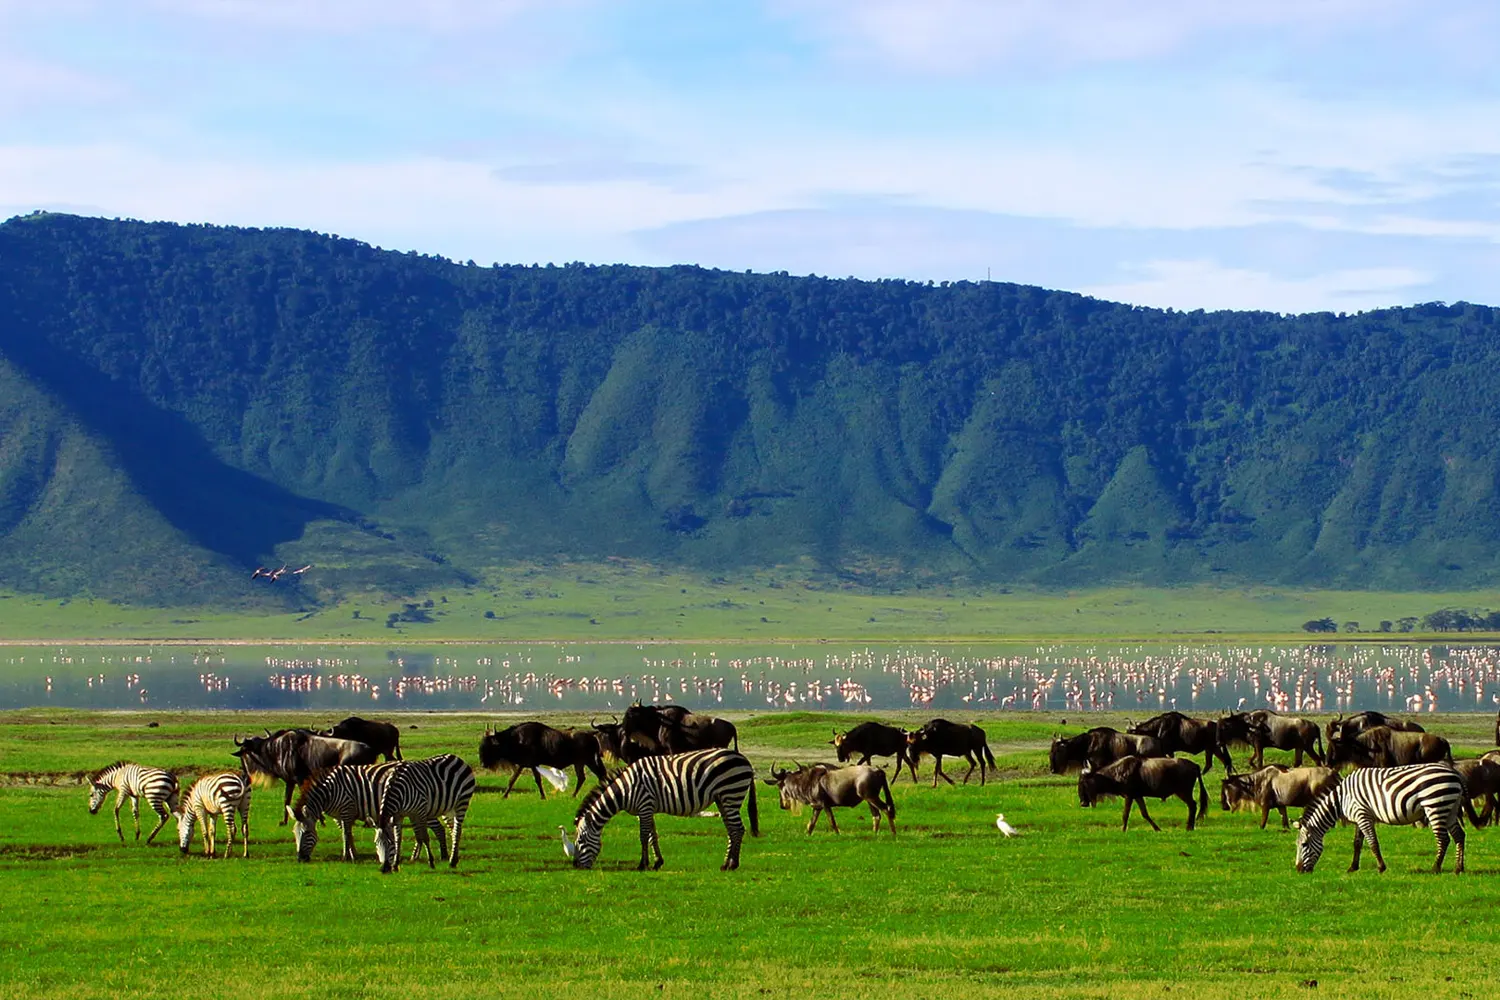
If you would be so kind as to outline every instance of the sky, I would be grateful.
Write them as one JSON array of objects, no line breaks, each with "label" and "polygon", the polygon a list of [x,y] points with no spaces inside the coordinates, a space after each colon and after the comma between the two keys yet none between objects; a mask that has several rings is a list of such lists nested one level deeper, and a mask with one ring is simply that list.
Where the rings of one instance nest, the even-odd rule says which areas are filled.
[{"label": "sky", "polygon": [[1158,307],[1352,311],[1433,300],[1500,303],[1500,5],[1469,0],[1225,0],[0,0],[0,218],[40,209],[122,218],[308,229],[464,261],[678,264],[838,277],[1015,281]]}]

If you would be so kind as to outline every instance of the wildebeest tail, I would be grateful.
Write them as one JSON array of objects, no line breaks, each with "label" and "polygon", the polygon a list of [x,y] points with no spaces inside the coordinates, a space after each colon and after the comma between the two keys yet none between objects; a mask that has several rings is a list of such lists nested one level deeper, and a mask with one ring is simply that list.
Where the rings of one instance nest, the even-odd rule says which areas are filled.
[{"label": "wildebeest tail", "polygon": [[896,806],[894,802],[890,787],[890,782],[887,780],[882,771],[882,781],[886,810],[887,808],[889,819],[893,822],[896,814]]},{"label": "wildebeest tail", "polygon": [[1209,810],[1209,801],[1201,770],[1197,779],[1199,790],[1199,823],[1205,818]]},{"label": "wildebeest tail", "polygon": [[1477,829],[1484,825],[1480,818],[1475,812],[1473,808],[1471,799],[1469,798],[1467,786],[1465,786],[1463,796],[1463,808],[1472,826]]},{"label": "wildebeest tail", "polygon": [[996,761],[987,743],[986,743],[981,746],[981,750],[990,768],[993,769],[996,767]]},{"label": "wildebeest tail", "polygon": [[1322,733],[1320,729],[1315,729],[1315,743],[1318,754],[1326,759],[1323,743]]},{"label": "wildebeest tail", "polygon": [[750,831],[753,836],[759,836],[758,813],[755,783],[751,783],[747,799],[747,809],[749,820]]}]

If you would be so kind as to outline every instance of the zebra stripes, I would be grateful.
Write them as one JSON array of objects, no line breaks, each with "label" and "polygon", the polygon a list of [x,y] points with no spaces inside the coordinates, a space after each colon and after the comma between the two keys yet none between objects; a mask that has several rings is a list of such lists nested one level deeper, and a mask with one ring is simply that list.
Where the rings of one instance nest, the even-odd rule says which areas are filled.
[{"label": "zebra stripes", "polygon": [[251,790],[250,780],[243,772],[235,771],[203,776],[196,781],[186,795],[178,822],[178,835],[179,847],[183,854],[188,853],[195,821],[201,823],[205,855],[212,857],[216,855],[216,816],[223,817],[228,836],[224,858],[231,857],[236,828],[235,816],[237,812],[243,825],[242,836],[244,856],[248,858],[249,822],[248,818]]},{"label": "zebra stripes", "polygon": [[116,831],[122,843],[125,839],[121,827],[119,815],[122,804],[128,797],[135,826],[135,840],[140,840],[140,803],[143,798],[160,819],[147,838],[148,845],[178,810],[179,785],[176,776],[162,769],[121,761],[105,767],[90,778],[91,789],[89,803],[90,815],[96,814],[111,790],[117,793],[113,812]]},{"label": "zebra stripes", "polygon": [[1408,825],[1424,818],[1433,833],[1438,847],[1433,872],[1439,873],[1451,839],[1457,846],[1456,874],[1464,871],[1465,841],[1461,810],[1465,795],[1463,780],[1446,762],[1387,768],[1356,769],[1312,804],[1299,824],[1295,869],[1300,873],[1312,872],[1320,857],[1326,833],[1341,819],[1348,819],[1356,825],[1353,860],[1348,871],[1358,871],[1361,848],[1367,840],[1382,873],[1386,868],[1375,831],[1375,824]]},{"label": "zebra stripes", "polygon": [[[361,821],[373,826],[378,822],[380,796],[397,763],[393,761],[371,765],[343,765],[333,768],[314,783],[306,786],[301,800],[294,809],[294,839],[298,861],[308,862],[318,841],[317,825],[327,816],[332,816],[339,825],[342,833],[344,861],[356,861],[353,825]],[[441,824],[433,821],[428,830],[437,834],[443,858],[447,860],[447,848]],[[417,850],[424,846],[431,850],[426,837],[418,835]]]},{"label": "zebra stripes", "polygon": [[[457,755],[445,754],[423,760],[403,760],[397,762],[380,796],[376,847],[383,873],[398,870],[400,861],[401,819],[410,819],[418,844],[425,843],[429,826],[440,819],[447,819],[450,824],[449,867],[457,867],[463,820],[476,787],[473,769]],[[435,867],[429,845],[428,851],[429,867]]]},{"label": "zebra stripes", "polygon": [[655,813],[683,816],[694,815],[711,804],[717,805],[728,834],[728,848],[721,870],[737,869],[744,830],[740,809],[747,796],[751,832],[759,835],[753,769],[747,759],[735,750],[713,749],[675,755],[647,757],[630,765],[609,784],[595,788],[580,806],[577,816],[575,867],[591,868],[601,849],[602,827],[617,813],[624,811],[639,817],[641,854],[638,870],[646,870],[651,850],[655,850],[655,869],[664,864],[654,820]]}]

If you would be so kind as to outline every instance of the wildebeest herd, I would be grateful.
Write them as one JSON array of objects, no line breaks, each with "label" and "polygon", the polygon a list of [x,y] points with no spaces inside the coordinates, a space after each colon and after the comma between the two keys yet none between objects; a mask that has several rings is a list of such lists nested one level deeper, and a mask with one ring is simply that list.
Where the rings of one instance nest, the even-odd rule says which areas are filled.
[{"label": "wildebeest herd", "polygon": [[[1260,709],[1197,720],[1172,710],[1121,731],[1106,726],[1052,739],[1048,761],[1054,775],[1077,768],[1079,805],[1089,808],[1106,796],[1124,799],[1123,831],[1134,808],[1157,831],[1145,800],[1177,798],[1186,803],[1188,831],[1204,820],[1210,805],[1204,777],[1218,760],[1225,770],[1218,793],[1222,810],[1258,810],[1264,828],[1273,809],[1289,827],[1288,808],[1305,809],[1298,827],[1297,871],[1312,871],[1328,830],[1342,817],[1356,825],[1354,866],[1366,842],[1385,870],[1373,824],[1427,822],[1438,842],[1437,871],[1450,842],[1457,844],[1459,871],[1464,863],[1463,816],[1477,827],[1492,821],[1500,788],[1500,748],[1473,760],[1454,761],[1449,741],[1374,710],[1332,719],[1323,730],[1311,721]],[[403,825],[412,831],[412,860],[424,849],[435,868],[432,840],[451,867],[458,865],[464,820],[477,784],[472,768],[453,753],[419,760],[403,759],[396,725],[352,717],[327,730],[289,729],[233,741],[240,769],[203,775],[183,794],[176,777],[165,770],[120,761],[91,776],[89,810],[96,813],[110,791],[116,791],[115,829],[123,842],[118,810],[128,800],[139,840],[142,801],[159,817],[147,843],[175,816],[182,853],[188,852],[194,826],[201,826],[205,854],[216,855],[215,819],[222,816],[232,852],[238,818],[243,855],[248,856],[251,785],[284,783],[281,824],[293,821],[296,857],[310,861],[321,824],[331,817],[341,828],[343,858],[355,860],[354,827],[362,823],[375,829],[376,853],[384,873],[400,868]],[[513,771],[502,797],[507,797],[527,771],[545,800],[544,775],[561,789],[571,769],[577,797],[591,773],[597,781],[577,809],[572,839],[563,828],[563,849],[576,867],[591,868],[600,851],[600,829],[619,811],[637,816],[641,829],[641,868],[663,864],[653,818],[658,814],[696,816],[715,806],[729,836],[723,868],[738,868],[745,815],[752,835],[759,833],[754,769],[740,751],[734,723],[676,706],[634,704],[618,720],[559,730],[536,720],[484,732],[477,751],[483,768]],[[876,833],[883,822],[895,836],[897,807],[891,790],[904,768],[916,784],[922,756],[933,758],[933,783],[955,780],[943,771],[944,757],[961,758],[983,786],[997,763],[980,726],[934,719],[914,731],[870,721],[833,734],[830,742],[840,764],[772,765],[760,780],[776,788],[781,808],[811,807],[810,834],[825,812],[836,834],[835,808],[868,807]],[[1293,765],[1263,763],[1267,747],[1293,753]],[[1231,749],[1247,746],[1249,770],[1235,773]],[[892,776],[872,760],[893,758]]]}]

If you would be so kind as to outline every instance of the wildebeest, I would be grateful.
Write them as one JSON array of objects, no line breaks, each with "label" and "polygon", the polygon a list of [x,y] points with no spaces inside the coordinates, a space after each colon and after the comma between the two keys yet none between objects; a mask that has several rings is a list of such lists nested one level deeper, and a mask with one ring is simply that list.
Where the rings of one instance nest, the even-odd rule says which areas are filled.
[{"label": "wildebeest", "polygon": [[521,773],[529,769],[534,777],[541,799],[546,798],[538,766],[543,765],[564,769],[573,767],[577,778],[573,794],[575,798],[584,783],[584,768],[591,770],[601,783],[607,779],[602,759],[600,742],[592,731],[578,730],[561,731],[539,722],[525,722],[497,732],[488,730],[478,746],[482,766],[493,770],[507,764],[516,769],[502,797],[508,797]]},{"label": "wildebeest", "polygon": [[[1497,798],[1500,794],[1500,750],[1492,750],[1478,758],[1459,760],[1454,763],[1454,767],[1463,779],[1468,800],[1467,812],[1471,822],[1476,828],[1487,825],[1491,820],[1496,807]],[[1473,812],[1472,803],[1476,799],[1484,799],[1483,811],[1477,815]]]},{"label": "wildebeest", "polygon": [[400,732],[398,727],[394,724],[365,720],[356,716],[351,716],[319,734],[323,736],[361,742],[371,747],[388,761],[402,759],[400,748]]},{"label": "wildebeest", "polygon": [[1121,732],[1110,727],[1097,727],[1071,737],[1054,737],[1049,753],[1049,763],[1052,774],[1063,774],[1073,766],[1089,765],[1094,771],[1125,756],[1154,757],[1166,757],[1168,753],[1163,742],[1155,737]]},{"label": "wildebeest", "polygon": [[936,788],[938,776],[954,785],[953,780],[941,770],[942,756],[963,757],[971,765],[963,778],[966,785],[977,763],[981,773],[981,786],[986,783],[987,767],[995,768],[995,760],[987,745],[987,738],[983,729],[974,724],[956,724],[943,719],[934,719],[915,731],[907,734],[908,765],[914,775],[922,753],[931,755],[936,763],[933,784]]},{"label": "wildebeest", "polygon": [[[1101,797],[1109,795],[1124,797],[1125,801],[1121,831],[1127,830],[1132,805],[1138,804],[1141,814],[1156,831],[1161,829],[1149,815],[1144,800],[1148,797],[1163,799],[1176,796],[1188,805],[1187,830],[1194,830],[1198,818],[1207,816],[1208,800],[1200,766],[1190,759],[1168,758],[1146,758],[1130,755],[1096,770],[1087,767],[1079,774],[1078,791],[1081,806],[1090,807]],[[1199,794],[1198,801],[1194,800],[1193,787],[1196,782]]]},{"label": "wildebeest", "polygon": [[1345,763],[1351,763],[1357,766],[1383,768],[1424,763],[1453,762],[1450,744],[1446,739],[1429,733],[1396,732],[1381,725],[1347,738],[1339,738],[1330,744],[1328,764],[1335,767]]},{"label": "wildebeest", "polygon": [[372,764],[378,761],[379,753],[363,742],[325,737],[306,729],[291,729],[273,733],[268,730],[266,736],[235,740],[236,749],[231,753],[240,758],[242,770],[252,779],[282,780],[286,786],[284,805],[280,825],[285,825],[291,815],[291,799],[295,788],[308,781],[318,778],[335,766]]},{"label": "wildebeest", "polygon": [[722,748],[738,750],[736,727],[728,720],[695,713],[679,705],[647,706],[637,703],[626,709],[622,724],[626,740],[636,742],[652,754],[675,754],[704,749]]},{"label": "wildebeest", "polygon": [[1424,728],[1416,722],[1404,721],[1374,710],[1366,710],[1346,717],[1341,714],[1325,724],[1326,743],[1330,745],[1336,737],[1350,738],[1359,733],[1380,726],[1385,726],[1397,732],[1425,732]]},{"label": "wildebeest", "polygon": [[821,813],[826,811],[834,832],[839,833],[833,811],[835,807],[854,807],[862,801],[868,804],[873,820],[873,830],[878,833],[882,815],[886,816],[891,834],[896,834],[895,817],[896,809],[884,771],[877,767],[859,764],[838,768],[823,764],[814,764],[789,771],[772,766],[766,784],[779,787],[781,809],[788,809],[795,803],[812,805],[813,814],[806,831],[812,832]]},{"label": "wildebeest", "polygon": [[1339,773],[1332,768],[1317,766],[1292,769],[1280,764],[1272,764],[1253,772],[1225,777],[1221,786],[1221,806],[1227,811],[1245,805],[1260,809],[1262,830],[1266,827],[1270,810],[1277,809],[1280,813],[1284,830],[1289,828],[1288,807],[1308,807],[1321,794],[1339,781]]},{"label": "wildebeest", "polygon": [[1233,742],[1243,742],[1252,747],[1252,755],[1249,766],[1253,771],[1264,766],[1263,754],[1266,747],[1295,751],[1294,766],[1301,766],[1304,753],[1309,754],[1319,766],[1325,763],[1321,733],[1316,724],[1304,719],[1285,716],[1269,710],[1262,709],[1249,712],[1236,712],[1218,720],[1220,740],[1226,747]]},{"label": "wildebeest", "polygon": [[623,724],[619,722],[601,724],[591,721],[591,728],[599,745],[602,757],[611,757],[627,766],[648,755],[646,749],[639,744],[626,738]]},{"label": "wildebeest", "polygon": [[1204,773],[1211,771],[1215,755],[1222,761],[1226,770],[1232,773],[1233,767],[1227,748],[1220,742],[1218,721],[1194,719],[1176,711],[1168,711],[1127,729],[1127,734],[1153,737],[1161,741],[1163,751],[1167,756],[1178,753],[1203,754],[1205,759]]},{"label": "wildebeest", "polygon": [[868,766],[873,756],[895,756],[896,767],[890,781],[898,779],[902,765],[906,764],[913,783],[917,781],[915,770],[908,759],[908,733],[906,729],[875,722],[864,722],[843,733],[834,731],[831,745],[835,748],[839,762],[844,763],[857,756],[855,763]]}]

